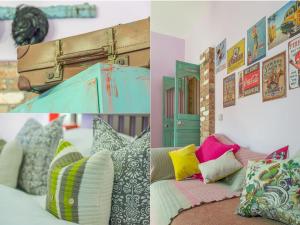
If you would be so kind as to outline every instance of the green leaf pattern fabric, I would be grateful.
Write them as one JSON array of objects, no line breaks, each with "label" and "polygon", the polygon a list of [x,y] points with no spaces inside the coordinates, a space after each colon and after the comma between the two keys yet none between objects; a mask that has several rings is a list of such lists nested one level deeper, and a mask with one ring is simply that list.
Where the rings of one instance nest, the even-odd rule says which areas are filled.
[{"label": "green leaf pattern fabric", "polygon": [[279,160],[269,159],[257,161],[249,161],[246,176],[246,184],[243,190],[238,211],[239,215],[248,217],[255,216],[260,216],[279,221],[282,223],[300,225],[300,158],[293,158],[295,159]]}]

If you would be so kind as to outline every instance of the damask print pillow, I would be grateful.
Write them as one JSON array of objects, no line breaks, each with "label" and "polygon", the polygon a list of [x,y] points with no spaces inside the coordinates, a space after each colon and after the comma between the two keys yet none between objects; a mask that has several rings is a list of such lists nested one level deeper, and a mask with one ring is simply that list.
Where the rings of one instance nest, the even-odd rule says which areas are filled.
[{"label": "damask print pillow", "polygon": [[123,148],[112,152],[112,157],[114,165],[114,181],[112,199],[112,205],[110,223],[112,225],[130,224],[131,225],[146,225],[150,224],[150,132],[147,132],[141,137],[137,139]]},{"label": "damask print pillow", "polygon": [[102,150],[115,151],[123,147],[124,147],[131,142],[129,139],[121,135],[116,131],[107,123],[99,117],[95,117],[93,123],[93,134],[94,138],[91,153],[93,154]]},{"label": "damask print pillow", "polygon": [[268,159],[257,161],[249,161],[246,174],[246,183],[243,190],[238,211],[239,215],[248,217],[257,216],[261,216],[282,222],[288,224],[300,224],[300,158],[296,158],[292,159],[280,160],[272,159]]},{"label": "damask print pillow", "polygon": [[60,118],[54,121],[43,127],[40,123],[33,119],[28,120],[21,129],[17,135],[16,139],[19,141],[23,150],[23,161],[19,173],[18,184],[20,188],[29,193],[35,195],[41,195],[46,194],[47,190],[47,175],[50,163],[54,156],[54,154],[60,139],[62,139],[63,135],[63,131],[62,126],[64,117],[60,117]]},{"label": "damask print pillow", "polygon": [[120,138],[119,134],[108,124],[100,118],[94,118],[94,135],[93,152],[97,152],[103,150],[109,150],[112,154],[112,158],[114,166],[114,181],[112,197],[112,204],[110,221],[110,225],[121,225],[125,224],[136,225],[146,225],[150,224],[150,161],[150,132],[145,132],[133,141],[129,142]]}]

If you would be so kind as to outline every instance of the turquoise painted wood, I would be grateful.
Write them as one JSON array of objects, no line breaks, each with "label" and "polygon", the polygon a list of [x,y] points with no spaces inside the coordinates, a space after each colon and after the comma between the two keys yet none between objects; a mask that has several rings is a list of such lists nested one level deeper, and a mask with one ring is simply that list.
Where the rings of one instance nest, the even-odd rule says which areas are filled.
[{"label": "turquoise painted wood", "polygon": [[12,112],[35,112],[40,113],[44,112],[73,113],[92,113],[115,114],[150,114],[150,80],[149,69],[136,67],[127,67],[118,65],[104,64],[98,63],[65,81],[37,97],[15,108]]},{"label": "turquoise painted wood", "polygon": [[[76,18],[96,18],[96,5],[91,5],[87,3],[83,3],[85,4],[69,5],[60,5],[44,7],[40,7],[40,8],[47,16],[47,18],[52,19]],[[0,20],[13,20],[14,18],[15,13],[16,9],[12,7],[0,7]]]},{"label": "turquoise painted wood", "polygon": [[174,102],[174,97],[175,81],[174,77],[169,77],[165,76],[167,77],[163,77],[163,107],[162,105],[163,111],[162,117],[163,123],[163,146],[165,147],[169,147],[173,146],[174,138],[174,108],[172,102]]},{"label": "turquoise painted wood", "polygon": [[200,66],[195,64],[188,63],[180,61],[176,61],[176,66],[175,89],[174,124],[174,146],[179,147],[185,146],[191,144],[200,145],[200,116],[196,114],[188,114],[188,87],[187,78],[193,78],[200,79]]}]

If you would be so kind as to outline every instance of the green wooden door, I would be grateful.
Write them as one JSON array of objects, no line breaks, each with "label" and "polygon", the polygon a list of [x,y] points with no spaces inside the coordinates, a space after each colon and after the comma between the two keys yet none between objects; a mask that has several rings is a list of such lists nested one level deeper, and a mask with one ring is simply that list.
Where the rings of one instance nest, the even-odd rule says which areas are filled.
[{"label": "green wooden door", "polygon": [[175,81],[174,77],[163,77],[163,124],[163,146],[165,147],[169,147],[173,146],[174,138],[174,105]]},{"label": "green wooden door", "polygon": [[176,61],[175,93],[174,116],[174,146],[182,147],[191,144],[200,145],[200,122],[199,109],[196,109],[195,105],[199,102],[199,98],[195,94],[195,85],[191,85],[198,81],[199,85],[200,75],[200,66],[194,64],[178,61]]}]

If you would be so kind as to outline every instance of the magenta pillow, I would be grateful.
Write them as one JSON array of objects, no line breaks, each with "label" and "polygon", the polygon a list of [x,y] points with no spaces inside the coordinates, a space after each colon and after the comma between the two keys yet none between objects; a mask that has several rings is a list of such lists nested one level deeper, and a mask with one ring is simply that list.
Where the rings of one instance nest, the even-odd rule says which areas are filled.
[{"label": "magenta pillow", "polygon": [[221,143],[216,137],[212,135],[207,138],[206,139],[201,146],[197,149],[195,153],[200,163],[219,158],[222,155],[226,152],[232,149],[234,154],[235,153],[240,149],[240,146],[236,144],[229,145]]},{"label": "magenta pillow", "polygon": [[287,158],[288,154],[288,146],[286,146],[273,152],[265,158],[268,159],[274,159],[283,160]]}]

